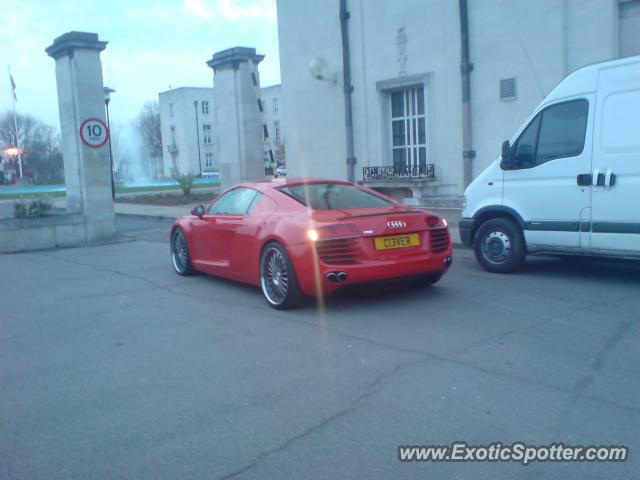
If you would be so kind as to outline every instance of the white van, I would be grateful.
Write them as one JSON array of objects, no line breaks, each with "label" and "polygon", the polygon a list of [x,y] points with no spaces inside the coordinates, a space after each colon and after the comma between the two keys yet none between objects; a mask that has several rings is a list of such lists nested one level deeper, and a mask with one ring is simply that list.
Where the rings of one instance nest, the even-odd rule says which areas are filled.
[{"label": "white van", "polygon": [[465,203],[460,224],[462,242],[474,248],[477,259],[486,270],[499,273],[511,272],[521,264],[528,253],[552,253],[640,258],[640,55],[583,67],[569,75],[540,104],[510,142],[506,140],[502,146],[502,155],[474,180],[465,191]]}]

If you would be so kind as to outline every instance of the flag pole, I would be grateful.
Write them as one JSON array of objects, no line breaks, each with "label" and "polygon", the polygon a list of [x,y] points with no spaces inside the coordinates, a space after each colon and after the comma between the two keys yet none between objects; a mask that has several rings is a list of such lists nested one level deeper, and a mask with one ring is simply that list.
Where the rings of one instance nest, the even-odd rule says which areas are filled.
[{"label": "flag pole", "polygon": [[10,79],[13,112],[14,128],[17,153],[18,157],[19,178],[23,178],[21,151],[19,141],[17,121],[16,107],[16,103],[17,99],[15,91],[16,87],[12,76],[9,67],[8,68],[9,75]]}]

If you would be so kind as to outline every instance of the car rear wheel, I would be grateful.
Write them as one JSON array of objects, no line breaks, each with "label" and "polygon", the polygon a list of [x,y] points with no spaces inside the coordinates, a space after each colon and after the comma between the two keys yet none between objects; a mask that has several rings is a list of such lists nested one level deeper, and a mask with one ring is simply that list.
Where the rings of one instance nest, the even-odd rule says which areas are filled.
[{"label": "car rear wheel", "polygon": [[262,291],[265,298],[270,306],[276,309],[286,309],[301,305],[304,302],[305,298],[299,286],[293,265],[286,251],[282,245],[276,242],[271,242],[265,246],[262,252],[260,260],[260,282]]},{"label": "car rear wheel", "polygon": [[192,266],[185,234],[181,228],[177,228],[172,232],[171,239],[171,256],[173,265],[176,272],[181,275],[192,275],[195,271]]},{"label": "car rear wheel", "polygon": [[524,238],[521,230],[513,221],[503,218],[494,218],[483,223],[479,228],[475,236],[474,246],[475,256],[484,269],[493,273],[510,273],[520,267],[526,257],[526,248]]}]

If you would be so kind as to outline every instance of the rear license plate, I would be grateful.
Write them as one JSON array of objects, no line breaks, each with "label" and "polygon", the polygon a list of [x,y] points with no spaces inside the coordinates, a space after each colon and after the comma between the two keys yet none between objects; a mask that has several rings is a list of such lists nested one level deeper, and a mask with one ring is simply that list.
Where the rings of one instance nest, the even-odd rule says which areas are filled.
[{"label": "rear license plate", "polygon": [[381,250],[401,248],[416,246],[420,246],[420,239],[418,234],[414,233],[415,234],[410,234],[402,235],[379,237],[375,238],[375,247],[377,250]]}]

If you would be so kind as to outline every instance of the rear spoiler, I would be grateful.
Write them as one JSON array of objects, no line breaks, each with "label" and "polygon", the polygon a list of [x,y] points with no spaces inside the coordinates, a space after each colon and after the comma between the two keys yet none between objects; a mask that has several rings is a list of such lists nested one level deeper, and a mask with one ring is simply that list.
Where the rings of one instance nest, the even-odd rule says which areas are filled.
[{"label": "rear spoiler", "polygon": [[419,210],[405,210],[407,211],[389,212],[383,212],[366,214],[346,216],[338,218],[337,221],[348,220],[358,218],[372,217],[377,216],[396,215],[417,214],[421,214],[425,215],[426,212]]}]

